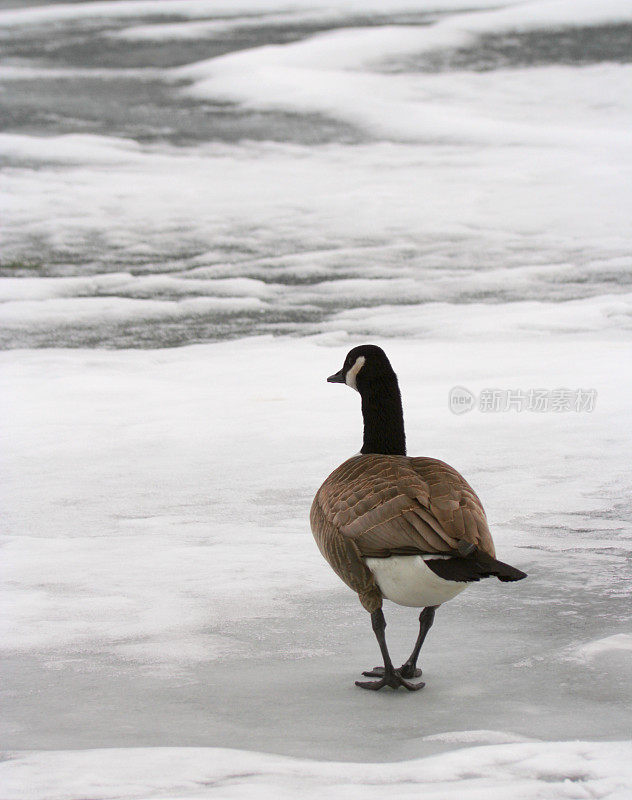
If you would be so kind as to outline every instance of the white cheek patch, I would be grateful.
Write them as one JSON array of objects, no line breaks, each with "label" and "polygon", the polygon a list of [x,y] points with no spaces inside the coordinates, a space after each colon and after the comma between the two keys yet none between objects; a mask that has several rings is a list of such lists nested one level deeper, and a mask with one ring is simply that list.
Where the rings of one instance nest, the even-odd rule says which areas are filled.
[{"label": "white cheek patch", "polygon": [[365,356],[359,356],[356,360],[354,364],[347,372],[345,377],[345,381],[348,386],[356,390],[357,390],[356,377],[362,367],[365,363]]}]

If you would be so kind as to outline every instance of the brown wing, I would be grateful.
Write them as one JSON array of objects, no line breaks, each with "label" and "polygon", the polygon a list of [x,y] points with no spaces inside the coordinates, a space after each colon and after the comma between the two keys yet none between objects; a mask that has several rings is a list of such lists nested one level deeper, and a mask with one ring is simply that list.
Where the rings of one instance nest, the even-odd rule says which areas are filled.
[{"label": "brown wing", "polygon": [[458,471],[449,465],[439,460],[425,457],[414,457],[408,459],[411,467],[423,482],[428,486],[429,496],[429,510],[446,534],[458,543],[462,541],[476,545],[477,549],[495,558],[495,548],[481,501],[473,489]]},{"label": "brown wing", "polygon": [[361,602],[368,612],[372,613],[382,606],[382,595],[372,574],[366,565],[356,544],[350,539],[344,536],[327,517],[319,500],[319,494],[317,494],[311,508],[310,519],[313,535],[322,554],[339,577],[353,590],[358,594]]},{"label": "brown wing", "polygon": [[341,539],[354,544],[361,557],[386,557],[397,554],[433,553],[458,554],[457,547],[460,541],[475,544],[479,549],[493,556],[494,548],[483,508],[475,492],[456,470],[436,459],[378,455],[360,455],[346,461],[329,476],[317,494],[314,503]]}]

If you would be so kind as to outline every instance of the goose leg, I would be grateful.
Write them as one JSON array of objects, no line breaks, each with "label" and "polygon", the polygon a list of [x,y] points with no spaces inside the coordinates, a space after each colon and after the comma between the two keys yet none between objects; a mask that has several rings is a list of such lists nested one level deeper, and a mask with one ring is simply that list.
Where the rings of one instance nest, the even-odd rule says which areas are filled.
[{"label": "goose leg", "polygon": [[[430,606],[423,609],[419,617],[420,627],[417,639],[411,655],[397,672],[404,678],[419,677],[423,672],[416,666],[420,651],[427,634],[433,623],[435,614],[436,606]],[[384,667],[375,667],[374,670],[363,672],[363,675],[370,677],[380,677],[384,676]]]},{"label": "goose leg", "polygon": [[379,609],[371,614],[372,626],[376,636],[384,661],[384,666],[380,675],[380,680],[367,682],[355,681],[356,685],[364,689],[377,691],[387,685],[396,690],[401,685],[410,691],[414,691],[422,688],[425,684],[422,682],[414,684],[404,679],[399,670],[395,670],[392,664],[386,643],[385,634],[386,622],[382,610]]},{"label": "goose leg", "polygon": [[419,618],[420,625],[419,632],[414,648],[409,658],[401,668],[400,672],[405,677],[417,677],[421,675],[422,671],[416,667],[419,654],[427,634],[432,626],[434,621],[436,606],[430,606],[423,609]]}]

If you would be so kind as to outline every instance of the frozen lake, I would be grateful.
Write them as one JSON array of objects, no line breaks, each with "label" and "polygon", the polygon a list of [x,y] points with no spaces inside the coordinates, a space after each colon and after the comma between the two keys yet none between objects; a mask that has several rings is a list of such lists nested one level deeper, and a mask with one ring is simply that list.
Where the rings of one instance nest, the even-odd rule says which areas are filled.
[{"label": "frozen lake", "polygon": [[[120,2],[0,3],[1,243],[0,260],[0,398],[3,488],[2,693],[0,796],[9,798],[210,797],[379,796],[444,798],[629,798],[632,787],[631,477],[629,468],[632,301],[632,11],[625,1],[548,0],[527,3],[318,0],[124,0]],[[420,659],[427,687],[417,694],[360,692],[352,682],[379,660],[368,615],[322,559],[309,532],[309,505],[322,478],[360,446],[361,422],[357,395],[323,380],[340,367],[348,348],[369,340],[385,347],[401,380],[410,454],[440,457],[464,473],[485,503],[500,557],[530,573],[524,583],[475,585],[440,610]],[[451,414],[447,394],[456,385],[472,390],[596,390],[595,410]],[[387,636],[395,659],[407,656],[416,635],[416,612],[386,604]]]},{"label": "frozen lake", "polygon": [[313,334],[341,310],[397,305],[501,303],[532,299],[553,304],[602,294],[629,293],[632,90],[632,20],[627,2],[609,2],[564,13],[565,3],[468,12],[452,2],[420,12],[420,3],[396,2],[386,17],[364,3],[300,2],[290,11],[271,2],[223,4],[184,2],[48,5],[0,12],[2,67],[3,236],[0,341],[4,346],[141,347],[169,346],[260,333]]}]

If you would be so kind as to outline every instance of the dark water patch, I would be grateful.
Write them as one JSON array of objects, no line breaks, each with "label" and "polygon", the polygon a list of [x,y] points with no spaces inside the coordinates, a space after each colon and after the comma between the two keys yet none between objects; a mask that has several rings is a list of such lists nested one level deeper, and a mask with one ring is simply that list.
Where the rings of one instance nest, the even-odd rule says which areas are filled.
[{"label": "dark water patch", "polygon": [[590,27],[579,27],[486,35],[479,37],[473,46],[425,53],[417,57],[404,59],[391,66],[388,71],[403,72],[415,71],[428,72],[446,72],[462,70],[477,71],[488,71],[497,69],[554,65],[582,66],[605,62],[632,63],[632,24],[619,23],[618,24]]},{"label": "dark water patch", "polygon": [[[119,19],[78,19],[62,23],[49,23],[36,28],[25,27],[15,35],[0,37],[0,55],[11,58],[31,58],[35,55],[45,58],[49,66],[132,68],[144,67],[171,68],[236,52],[264,46],[290,44],[321,33],[348,28],[369,28],[387,25],[426,25],[436,20],[437,15],[420,13],[405,15],[358,16],[326,18],[316,22],[301,21],[299,14],[296,22],[266,24],[264,15],[252,15],[252,25],[246,24],[222,30],[202,32],[191,38],[133,39],[117,35],[120,31],[140,25],[180,23],[229,22],[229,17],[194,19],[179,16],[130,18],[123,21]],[[250,15],[239,15],[240,20]]]},{"label": "dark water patch", "polygon": [[53,250],[44,242],[38,243],[33,237],[26,243],[21,256],[14,258],[0,258],[0,277],[45,277],[50,278],[87,277],[122,272],[140,276],[170,274],[177,275],[190,268],[191,259],[199,254],[200,249],[192,244],[188,249],[185,242],[179,249],[169,252],[167,247],[163,248],[159,258],[152,256],[135,256],[129,252],[122,253],[99,241],[99,237],[95,234],[79,251]]},{"label": "dark water patch", "polygon": [[46,274],[45,267],[43,263],[37,260],[21,259],[14,260],[0,261],[0,277],[41,277]]},{"label": "dark water patch", "polygon": [[227,38],[219,40],[209,38],[164,42],[128,40],[111,36],[109,31],[98,30],[94,31],[73,31],[43,42],[41,36],[27,36],[1,43],[0,52],[5,57],[17,59],[32,58],[35,53],[46,61],[51,68],[67,67],[82,68],[90,67],[111,68],[169,68],[220,56],[253,46],[252,42],[244,38],[241,42]]},{"label": "dark water patch", "polygon": [[132,139],[144,143],[163,142],[176,145],[188,145],[203,142],[274,141],[308,145],[334,142],[357,143],[370,139],[350,125],[320,115],[244,109],[229,103],[214,103],[194,100],[181,93],[178,86],[167,85],[158,80],[139,80],[137,76],[101,79],[82,76],[41,80],[15,80],[6,82],[0,97],[0,128],[5,131],[33,135],[61,135],[71,133],[83,133]]},{"label": "dark water patch", "polygon": [[127,323],[106,323],[90,326],[48,327],[14,330],[0,330],[0,350],[25,348],[36,349],[56,347],[69,348],[126,349],[151,349],[176,347],[199,343],[226,340],[267,333],[298,332],[307,324],[314,324],[323,318],[322,310],[297,309],[284,312],[276,310],[244,314],[240,312],[231,316],[210,314],[175,319],[148,320],[143,318]]}]

